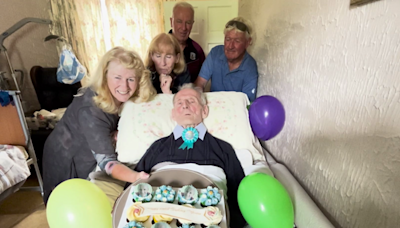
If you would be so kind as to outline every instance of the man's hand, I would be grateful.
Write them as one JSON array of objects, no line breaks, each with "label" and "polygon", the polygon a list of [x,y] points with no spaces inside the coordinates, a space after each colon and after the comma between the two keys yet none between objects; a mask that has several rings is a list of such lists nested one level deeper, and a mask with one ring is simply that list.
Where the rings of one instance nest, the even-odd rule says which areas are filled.
[{"label": "man's hand", "polygon": [[198,76],[195,82],[194,81],[195,86],[201,88],[203,91],[204,93],[205,85],[207,84],[208,80],[205,79],[200,76]]},{"label": "man's hand", "polygon": [[168,75],[164,74],[161,74],[159,77],[160,81],[160,85],[161,89],[164,94],[172,94],[172,92],[170,88],[171,86],[172,81],[172,77]]}]

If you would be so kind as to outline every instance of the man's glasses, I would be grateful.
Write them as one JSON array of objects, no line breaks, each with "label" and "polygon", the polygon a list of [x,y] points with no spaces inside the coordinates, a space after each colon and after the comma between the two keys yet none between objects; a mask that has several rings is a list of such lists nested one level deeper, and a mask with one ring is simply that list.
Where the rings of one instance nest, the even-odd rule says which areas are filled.
[{"label": "man's glasses", "polygon": [[230,21],[226,24],[226,28],[230,27],[228,26],[235,27],[240,30],[240,31],[249,33],[250,34],[249,30],[248,29],[247,25],[239,21],[236,21],[232,20]]}]

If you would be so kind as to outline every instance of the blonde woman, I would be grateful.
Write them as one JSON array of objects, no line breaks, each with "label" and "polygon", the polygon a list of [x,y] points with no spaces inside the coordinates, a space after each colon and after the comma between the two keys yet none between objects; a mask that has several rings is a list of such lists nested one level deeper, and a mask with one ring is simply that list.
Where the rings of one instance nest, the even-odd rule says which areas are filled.
[{"label": "blonde woman", "polygon": [[174,94],[178,91],[178,87],[186,83],[190,83],[191,77],[186,67],[182,51],[179,44],[178,40],[171,34],[161,33],[154,38],[151,42],[148,50],[147,57],[145,61],[146,66],[151,72],[151,79],[154,87],[158,93]]},{"label": "blonde woman", "polygon": [[96,72],[90,79],[88,85],[81,89],[67,109],[63,117],[46,141],[43,154],[44,203],[46,204],[52,190],[63,181],[73,178],[88,178],[89,173],[93,171],[98,166],[113,178],[128,182],[133,182],[140,178],[145,180],[149,175],[143,172],[138,173],[118,162],[111,135],[116,131],[119,118],[118,114],[124,102],[131,100],[137,102],[145,102],[152,99],[156,93],[150,79],[150,73],[145,67],[138,54],[120,47],[115,47],[103,56]]}]

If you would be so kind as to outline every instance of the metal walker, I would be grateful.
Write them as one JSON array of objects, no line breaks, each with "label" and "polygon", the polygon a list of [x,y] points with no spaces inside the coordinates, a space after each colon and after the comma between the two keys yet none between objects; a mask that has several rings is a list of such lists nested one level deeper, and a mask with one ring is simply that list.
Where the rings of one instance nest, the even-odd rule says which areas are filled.
[{"label": "metal walker", "polygon": [[[5,78],[5,72],[0,72],[0,87],[3,83],[6,91],[9,95],[13,97],[21,125],[25,138],[25,146],[29,155],[27,162],[28,166],[33,165],[36,173],[39,184],[39,187],[25,187],[20,189],[35,190],[39,190],[43,196],[43,182],[41,174],[38,166],[36,154],[33,146],[28,127],[25,117],[21,101],[21,91],[16,78],[15,72],[19,70],[14,70],[9,57],[7,50],[3,44],[4,40],[9,36],[15,32],[26,24],[31,22],[43,24],[52,24],[52,21],[43,19],[35,18],[24,18],[15,24],[7,30],[0,34],[0,52],[4,52],[16,89],[15,91],[7,90],[9,89]],[[22,75],[21,82],[23,79],[23,73]]]}]

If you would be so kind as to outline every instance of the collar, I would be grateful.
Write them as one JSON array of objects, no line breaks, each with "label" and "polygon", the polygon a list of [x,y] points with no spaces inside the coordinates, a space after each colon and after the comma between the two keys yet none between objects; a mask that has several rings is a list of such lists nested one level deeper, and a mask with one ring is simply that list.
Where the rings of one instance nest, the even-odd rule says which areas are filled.
[{"label": "collar", "polygon": [[[199,139],[204,140],[205,135],[207,131],[207,130],[204,124],[202,122],[195,127],[198,130],[199,134]],[[174,139],[176,140],[181,137],[184,129],[182,126],[178,125],[173,129]]]}]

